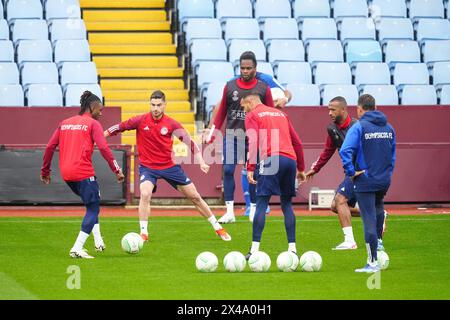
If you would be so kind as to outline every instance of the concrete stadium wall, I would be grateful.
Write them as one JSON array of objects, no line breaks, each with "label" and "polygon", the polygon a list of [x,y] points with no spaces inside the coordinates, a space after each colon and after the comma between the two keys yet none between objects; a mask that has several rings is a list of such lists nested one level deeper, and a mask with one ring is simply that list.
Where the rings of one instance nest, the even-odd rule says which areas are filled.
[{"label": "concrete stadium wall", "polygon": [[[0,144],[46,144],[55,130],[60,121],[64,119],[78,114],[79,107],[0,107]],[[112,125],[116,124],[121,121],[121,107],[107,107],[102,110],[102,115],[100,122],[105,129]],[[112,144],[120,144],[120,136],[115,136],[107,140]]]}]

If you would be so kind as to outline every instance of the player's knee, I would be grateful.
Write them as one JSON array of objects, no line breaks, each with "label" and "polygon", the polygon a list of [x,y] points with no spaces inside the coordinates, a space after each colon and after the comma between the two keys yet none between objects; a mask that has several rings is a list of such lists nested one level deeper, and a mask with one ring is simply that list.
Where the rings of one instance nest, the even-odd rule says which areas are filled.
[{"label": "player's knee", "polygon": [[189,199],[195,204],[199,204],[200,203],[202,199],[199,193],[197,192],[195,192],[189,195]]},{"label": "player's knee", "polygon": [[331,211],[336,214],[338,214],[338,207],[336,201],[337,200],[333,200],[331,206]]},{"label": "player's knee", "polygon": [[141,191],[141,199],[145,201],[149,201],[151,200],[152,192],[152,191],[147,188],[143,188]]},{"label": "player's knee", "polygon": [[223,165],[223,170],[224,176],[234,176],[235,166],[233,165]]}]

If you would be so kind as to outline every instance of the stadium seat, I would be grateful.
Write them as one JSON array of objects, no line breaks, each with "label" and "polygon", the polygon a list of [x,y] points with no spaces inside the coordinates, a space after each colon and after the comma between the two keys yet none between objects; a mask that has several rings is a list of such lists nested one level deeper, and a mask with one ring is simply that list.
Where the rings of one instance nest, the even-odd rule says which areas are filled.
[{"label": "stadium seat", "polygon": [[439,89],[444,85],[450,85],[450,61],[447,61],[443,62],[437,62],[434,64],[433,73],[433,83],[436,88]]},{"label": "stadium seat", "polygon": [[0,106],[2,107],[6,107],[10,106],[13,107],[20,106],[24,106],[24,96],[22,86],[18,84],[0,84]]},{"label": "stadium seat", "polygon": [[303,44],[301,40],[284,40],[276,39],[271,41],[271,43],[268,49],[269,62],[275,67],[279,62],[284,61],[304,61],[304,49]]},{"label": "stadium seat", "polygon": [[436,92],[434,86],[430,85],[405,85],[401,94],[401,105],[433,105],[437,104],[437,97]]},{"label": "stadium seat", "polygon": [[340,39],[344,47],[348,40],[376,40],[375,33],[375,26],[373,20],[370,18],[343,18],[340,27]]},{"label": "stadium seat", "polygon": [[8,40],[0,40],[0,62],[14,62],[14,49],[12,41]]},{"label": "stadium seat", "polygon": [[0,40],[9,40],[9,28],[6,20],[2,19],[0,19]]},{"label": "stadium seat", "polygon": [[450,40],[429,40],[431,41],[426,41],[423,47],[423,52],[424,62],[427,63],[428,67],[432,67],[435,62],[444,61],[450,61]]},{"label": "stadium seat", "polygon": [[409,17],[414,23],[420,18],[444,18],[444,6],[442,0],[410,0],[409,9]]},{"label": "stadium seat", "polygon": [[316,63],[323,62],[343,62],[344,60],[343,49],[339,40],[311,40],[307,49],[307,54],[308,62],[314,67]]},{"label": "stadium seat", "polygon": [[334,12],[333,16],[338,23],[342,18],[349,17],[368,17],[368,8],[366,0],[334,0]]},{"label": "stadium seat", "polygon": [[443,105],[450,105],[450,85],[444,85],[440,93],[440,104]]},{"label": "stadium seat", "polygon": [[64,105],[67,106],[80,106],[80,98],[84,91],[88,90],[89,91],[90,91],[101,99],[103,99],[102,91],[100,87],[97,83],[88,83],[84,84],[71,84],[67,85],[64,96],[65,97],[64,101],[65,101]]},{"label": "stadium seat", "polygon": [[210,83],[215,82],[226,82],[230,80],[230,79],[234,77],[234,73],[232,65],[230,62],[215,62],[208,61],[200,63],[197,75],[197,88],[203,91]]},{"label": "stadium seat", "polygon": [[263,23],[267,18],[291,18],[291,6],[289,0],[259,0],[254,4],[255,16],[259,23]]},{"label": "stadium seat", "polygon": [[222,29],[220,23],[218,19],[189,19],[186,26],[186,44],[189,46],[193,39],[199,39],[214,38],[217,39],[222,38]]},{"label": "stadium seat", "polygon": [[65,62],[87,62],[91,61],[91,55],[88,40],[59,40],[56,41],[54,53],[55,59],[54,61],[59,65]]},{"label": "stadium seat", "polygon": [[352,78],[350,68],[347,63],[318,63],[314,73],[314,83],[319,85],[330,84],[352,84]]},{"label": "stadium seat", "polygon": [[[274,72],[271,63],[267,62],[258,62],[257,67],[257,71],[260,72],[271,75],[272,77],[274,76]],[[239,70],[236,74],[238,75],[239,74]]]},{"label": "stadium seat", "polygon": [[193,18],[214,18],[214,4],[212,0],[179,0],[178,5],[178,15],[180,26],[180,30],[184,30],[184,26],[188,19]]},{"label": "stadium seat", "polygon": [[303,20],[303,22],[300,26],[301,38],[304,42],[306,47],[308,45],[309,41],[313,40],[322,39],[337,39],[337,28],[334,19],[330,18],[318,18],[312,19],[308,18]]},{"label": "stadium seat", "polygon": [[450,40],[450,21],[445,19],[420,19],[417,26],[417,40],[421,47],[425,41],[432,40]]},{"label": "stadium seat", "polygon": [[9,0],[6,5],[6,11],[7,15],[8,23],[11,24],[17,19],[43,19],[43,9],[42,4],[40,0]]},{"label": "stadium seat", "polygon": [[62,106],[63,104],[62,93],[61,88],[59,84],[30,84],[25,91],[25,95],[27,102],[27,106],[37,106],[41,107],[46,106]]},{"label": "stadium seat", "polygon": [[299,22],[306,18],[326,18],[330,17],[330,6],[328,0],[295,0],[293,8],[294,10],[294,18]]},{"label": "stadium seat", "polygon": [[399,62],[410,63],[420,62],[421,60],[420,52],[418,44],[416,41],[402,40],[392,40],[387,42],[385,50],[385,61],[391,69],[395,66],[395,64]]},{"label": "stadium seat", "polygon": [[375,40],[353,40],[349,41],[345,47],[345,52],[346,62],[350,64],[353,67],[355,63],[362,62],[382,62],[382,51],[379,42]]},{"label": "stadium seat", "polygon": [[3,19],[4,17],[4,12],[3,1],[0,1],[0,19]]},{"label": "stadium seat", "polygon": [[23,40],[19,42],[17,49],[17,62],[20,68],[24,62],[51,62],[53,59],[53,50],[51,44],[49,40]]},{"label": "stadium seat", "polygon": [[260,39],[260,31],[258,23],[255,19],[243,19],[238,18],[234,19],[228,19],[225,25],[225,39],[227,46],[232,39]]},{"label": "stadium seat", "polygon": [[397,91],[394,85],[375,85],[369,84],[364,87],[362,94],[368,94],[372,95],[375,99],[377,105],[397,105],[399,104]]},{"label": "stadium seat", "polygon": [[389,68],[387,64],[383,63],[377,63],[363,62],[357,64],[355,68],[354,74],[355,78],[355,84],[360,90],[363,86],[368,85],[376,84],[379,85],[389,85],[391,77]]},{"label": "stadium seat", "polygon": [[41,63],[37,62],[29,62],[24,64],[21,70],[21,77],[23,86],[27,86],[31,84],[54,84],[58,83],[58,71],[55,63],[49,62],[45,62]]},{"label": "stadium seat", "polygon": [[401,63],[397,63],[394,69],[394,83],[397,87],[397,89],[401,89],[405,84],[429,84],[429,75],[427,67],[425,63],[411,63],[405,64]]},{"label": "stadium seat", "polygon": [[330,100],[337,96],[343,96],[346,100],[348,105],[357,105],[358,97],[358,91],[355,85],[347,84],[348,85],[342,84],[331,84],[323,86],[322,97],[322,105],[328,105]]},{"label": "stadium seat", "polygon": [[204,102],[205,111],[206,115],[206,121],[208,122],[211,118],[211,114],[214,107],[221,99],[222,97],[224,88],[226,84],[226,82],[212,82],[208,87],[208,89],[205,96],[203,100]]},{"label": "stadium seat", "polygon": [[377,25],[379,40],[382,46],[384,46],[388,40],[414,40],[414,32],[412,24],[410,19],[404,18],[384,18],[380,20],[379,25]]},{"label": "stadium seat", "polygon": [[253,9],[252,4],[250,0],[218,0],[216,3],[216,17],[222,22],[230,18],[253,18]]},{"label": "stadium seat", "polygon": [[98,83],[98,76],[96,67],[95,63],[91,62],[67,62],[62,65],[60,72],[60,83],[64,90],[68,84],[75,84]]},{"label": "stadium seat", "polygon": [[229,61],[235,66],[239,65],[239,60],[242,53],[246,51],[250,51],[254,52],[256,57],[257,61],[266,61],[266,48],[262,40],[250,39],[249,40],[243,39],[235,39],[231,41],[229,48]]},{"label": "stadium seat", "polygon": [[47,20],[58,19],[66,19],[70,18],[75,19],[81,19],[81,14],[80,5],[78,0],[45,0],[45,15]]},{"label": "stadium seat", "polygon": [[18,84],[19,82],[19,71],[16,63],[12,62],[2,62],[4,63],[0,63],[0,84]]},{"label": "stadium seat", "polygon": [[264,26],[263,38],[266,45],[270,43],[271,40],[276,39],[290,39],[299,40],[299,32],[296,20],[291,18],[272,18],[266,20]]},{"label": "stadium seat", "polygon": [[47,24],[45,20],[29,20],[24,19],[20,20],[16,20],[12,28],[12,40],[16,46],[20,40],[48,40],[48,28]]},{"label": "stadium seat", "polygon": [[289,83],[310,84],[312,83],[312,76],[311,69],[309,63],[305,62],[280,62],[276,73],[277,75],[277,79],[281,84],[285,85]]},{"label": "stadium seat", "polygon": [[195,73],[197,69],[200,62],[207,61],[227,61],[227,49],[225,43],[223,39],[197,39],[192,41],[191,52],[190,59],[191,57],[191,65],[194,69]]},{"label": "stadium seat", "polygon": [[395,18],[406,18],[407,12],[406,1],[400,0],[373,0],[369,6],[369,11],[370,15],[373,19],[386,18],[384,17]]},{"label": "stadium seat", "polygon": [[292,93],[292,97],[291,101],[286,106],[320,106],[320,91],[318,86],[314,84],[307,84],[289,83],[286,88],[288,90]]},{"label": "stadium seat", "polygon": [[87,38],[87,33],[85,24],[83,20],[79,19],[57,19],[59,20],[54,20],[50,23],[49,27],[50,31],[50,39],[53,45],[54,45],[56,41],[61,40],[82,40]]}]

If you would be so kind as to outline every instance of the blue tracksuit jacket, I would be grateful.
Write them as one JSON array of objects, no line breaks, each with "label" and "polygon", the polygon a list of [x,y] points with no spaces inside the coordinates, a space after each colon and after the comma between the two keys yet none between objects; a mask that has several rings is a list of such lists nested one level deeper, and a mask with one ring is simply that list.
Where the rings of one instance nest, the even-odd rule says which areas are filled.
[{"label": "blue tracksuit jacket", "polygon": [[367,112],[361,117],[360,121],[352,126],[347,133],[345,140],[339,152],[341,157],[344,169],[347,176],[353,176],[356,171],[365,170],[365,173],[361,175],[354,180],[354,192],[373,192],[388,189],[390,185],[396,157],[396,145],[395,132],[392,126],[387,121],[387,117],[381,112],[376,110]]}]

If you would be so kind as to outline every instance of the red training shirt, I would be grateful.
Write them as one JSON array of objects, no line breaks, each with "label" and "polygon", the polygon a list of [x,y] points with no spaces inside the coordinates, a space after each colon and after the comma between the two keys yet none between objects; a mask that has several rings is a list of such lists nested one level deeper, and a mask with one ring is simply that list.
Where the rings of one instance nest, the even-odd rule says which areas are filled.
[{"label": "red training shirt", "polygon": [[92,164],[92,155],[95,142],[103,157],[108,163],[111,169],[114,173],[118,173],[120,168],[110,150],[103,133],[103,129],[100,123],[96,120],[92,118],[91,114],[87,113],[71,117],[61,122],[48,143],[43,158],[43,165],[41,169],[41,175],[45,177],[49,175],[51,162],[55,149],[59,144],[59,164],[62,177],[64,181],[80,181],[96,175]]},{"label": "red training shirt", "polygon": [[191,151],[195,154],[201,151],[195,142],[191,140],[190,136],[180,123],[164,114],[159,120],[154,119],[151,113],[133,117],[116,125],[109,128],[108,132],[112,135],[128,130],[137,130],[137,147],[139,155],[139,160],[142,165],[151,169],[160,170],[169,168],[175,165],[172,158],[173,152],[173,141],[172,136],[174,135],[183,142],[191,147]]},{"label": "red training shirt", "polygon": [[286,114],[275,108],[260,104],[253,110],[247,114],[245,120],[246,134],[248,138],[249,152],[249,159],[247,166],[247,171],[254,171],[256,167],[256,163],[258,148],[260,153],[260,159],[262,160],[274,155],[284,156],[297,161],[297,169],[304,172],[304,160],[303,147],[300,139],[294,129]]},{"label": "red training shirt", "polygon": [[[316,173],[318,173],[326,164],[331,158],[335,152],[337,148],[334,145],[329,135],[327,135],[327,139],[326,141],[324,150],[321,153],[318,159],[312,164],[311,169]],[[348,128],[351,122],[351,117],[348,115],[347,119],[345,121],[342,125],[338,125],[339,129],[344,129]]]}]

